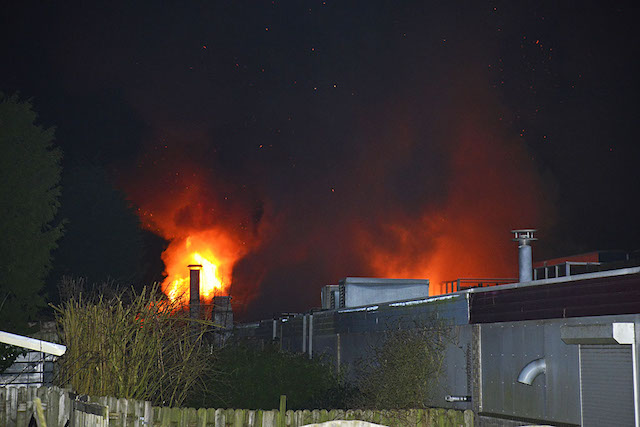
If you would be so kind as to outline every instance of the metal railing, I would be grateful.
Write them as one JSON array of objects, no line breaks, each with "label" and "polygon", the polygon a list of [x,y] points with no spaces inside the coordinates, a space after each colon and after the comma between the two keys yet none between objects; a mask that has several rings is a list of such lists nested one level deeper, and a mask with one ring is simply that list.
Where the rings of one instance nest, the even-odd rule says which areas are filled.
[{"label": "metal railing", "polygon": [[577,274],[588,272],[589,267],[597,267],[602,264],[599,262],[588,262],[567,261],[558,264],[541,266],[533,268],[534,280],[538,280],[561,277],[569,277],[572,275],[571,268],[573,266],[580,266],[585,267],[585,271]]},{"label": "metal railing", "polygon": [[465,289],[482,287],[493,286],[517,282],[518,278],[459,278],[455,280],[442,282],[445,289],[445,293],[451,293],[460,291]]},{"label": "metal railing", "polygon": [[23,385],[51,385],[54,375],[54,362],[58,357],[40,352],[29,352],[18,357],[14,363],[2,373],[0,373],[0,385],[5,386],[10,385],[14,386]]}]

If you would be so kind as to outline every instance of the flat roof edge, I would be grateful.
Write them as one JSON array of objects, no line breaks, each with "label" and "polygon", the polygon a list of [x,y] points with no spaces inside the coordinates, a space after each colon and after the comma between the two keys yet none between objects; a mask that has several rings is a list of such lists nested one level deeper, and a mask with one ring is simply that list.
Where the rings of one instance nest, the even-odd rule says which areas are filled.
[{"label": "flat roof edge", "polygon": [[410,279],[404,278],[400,279],[384,278],[362,277],[345,277],[341,279],[340,278],[339,283],[362,284],[366,284],[368,283],[373,284],[396,283],[408,283],[417,284],[415,283],[428,284],[430,279]]},{"label": "flat roof edge", "polygon": [[607,277],[612,277],[636,274],[640,272],[640,267],[632,267],[630,268],[626,268],[574,275],[568,277],[566,276],[555,278],[538,280],[527,282],[521,282],[494,286],[481,288],[471,288],[459,292],[472,293],[485,292],[499,290],[511,289],[552,284],[567,283],[576,281]]}]

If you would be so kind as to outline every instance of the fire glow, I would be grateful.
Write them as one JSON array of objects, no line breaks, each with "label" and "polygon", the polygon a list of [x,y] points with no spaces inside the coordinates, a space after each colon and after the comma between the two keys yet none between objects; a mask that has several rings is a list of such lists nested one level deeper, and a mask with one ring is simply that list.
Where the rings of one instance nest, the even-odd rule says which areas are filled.
[{"label": "fire glow", "polygon": [[[225,294],[227,291],[225,283],[229,284],[230,280],[222,277],[218,267],[220,262],[207,247],[202,253],[193,249],[192,237],[187,237],[183,244],[181,240],[181,242],[172,246],[171,250],[167,249],[163,254],[163,259],[167,266],[166,270],[167,276],[161,286],[164,293],[173,301],[179,300],[186,305],[189,298],[189,277],[186,265],[198,264],[202,266],[200,270],[200,297],[206,301],[210,300],[216,295]],[[174,250],[176,254],[172,256]]]},{"label": "fire glow", "polygon": [[527,159],[526,149],[505,138],[500,138],[480,122],[467,119],[460,121],[450,141],[451,168],[456,171],[450,178],[447,195],[440,204],[424,214],[389,222],[383,228],[387,246],[378,244],[377,235],[360,234],[362,252],[368,253],[370,266],[378,277],[401,278],[428,278],[430,282],[429,294],[438,295],[445,292],[443,281],[466,277],[517,277],[516,265],[508,227],[518,228],[522,224],[542,224],[545,202],[538,189],[542,186]]},{"label": "fire glow", "polygon": [[299,167],[293,172],[279,163],[262,163],[252,156],[229,157],[240,162],[231,169],[207,150],[209,138],[187,130],[162,136],[162,144],[147,152],[126,184],[128,195],[137,206],[144,226],[170,242],[162,255],[166,275],[161,287],[170,299],[186,304],[189,300],[189,264],[202,264],[200,288],[202,302],[207,305],[215,295],[233,295],[240,309],[257,317],[281,308],[283,301],[303,310],[317,302],[317,286],[350,276],[429,279],[432,296],[444,292],[443,281],[464,277],[515,277],[517,270],[508,230],[525,226],[544,227],[543,221],[552,221],[553,210],[541,191],[542,181],[525,146],[502,125],[502,110],[483,89],[454,94],[438,114],[442,119],[432,121],[433,131],[423,127],[421,117],[381,114],[379,121],[367,117],[367,123],[382,123],[386,126],[364,127],[360,139],[370,143],[352,146],[355,158],[331,157],[341,172],[318,181],[315,174],[302,174]]},{"label": "fire glow", "polygon": [[242,220],[241,210],[228,195],[219,191],[223,187],[206,183],[210,178],[204,173],[197,173],[197,168],[191,165],[182,167],[194,171],[191,175],[175,174],[164,192],[149,192],[144,190],[156,184],[142,185],[131,188],[130,192],[139,207],[138,212],[144,227],[166,239],[169,243],[161,256],[165,266],[164,279],[161,284],[161,288],[168,298],[181,304],[188,304],[190,297],[189,265],[202,265],[200,272],[200,299],[203,304],[210,304],[214,296],[230,295],[234,264],[248,252],[251,241]]},{"label": "fire glow", "polygon": [[236,243],[223,233],[211,229],[193,233],[186,237],[174,238],[162,255],[166,268],[165,272],[166,276],[161,286],[164,293],[173,301],[177,300],[185,304],[189,301],[189,272],[188,265],[197,264],[202,265],[200,272],[200,298],[205,304],[210,302],[215,295],[228,295],[232,279],[232,271],[234,263],[243,254]]}]

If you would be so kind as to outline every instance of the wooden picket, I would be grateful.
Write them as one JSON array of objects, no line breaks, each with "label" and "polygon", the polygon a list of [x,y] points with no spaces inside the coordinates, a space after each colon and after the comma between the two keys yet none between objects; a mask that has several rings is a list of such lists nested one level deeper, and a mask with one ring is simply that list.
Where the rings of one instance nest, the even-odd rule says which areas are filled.
[{"label": "wooden picket", "polygon": [[104,427],[109,426],[109,414],[108,407],[97,403],[91,403],[73,400],[72,405],[73,409],[70,416],[70,427],[82,427],[87,426]]},{"label": "wooden picket", "polygon": [[[47,426],[64,426],[68,420],[72,426],[146,427],[150,426],[165,427],[185,427],[189,426],[206,427],[295,427],[335,420],[360,420],[388,426],[396,425],[470,427],[474,425],[474,415],[472,411],[432,408],[416,410],[392,411],[354,410],[263,410],[184,408],[154,407],[148,402],[106,397],[88,397],[86,403],[73,398],[67,390],[51,387],[0,387],[0,426],[13,427],[27,426],[36,409],[34,402],[36,398],[40,399]],[[286,402],[282,399],[280,408],[285,409]]]}]

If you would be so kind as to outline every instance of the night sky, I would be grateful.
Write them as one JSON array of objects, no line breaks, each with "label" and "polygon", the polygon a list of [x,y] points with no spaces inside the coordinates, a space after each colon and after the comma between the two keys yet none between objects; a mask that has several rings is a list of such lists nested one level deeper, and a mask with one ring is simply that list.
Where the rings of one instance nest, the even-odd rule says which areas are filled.
[{"label": "night sky", "polygon": [[[105,170],[113,186],[124,192],[147,228],[167,239],[175,238],[178,229],[222,229],[240,248],[233,270],[233,291],[247,318],[265,317],[276,311],[304,310],[319,304],[319,287],[347,276],[429,277],[444,280],[465,276],[508,276],[517,270],[516,250],[508,230],[529,226],[540,230],[533,257],[541,259],[601,249],[639,249],[640,145],[638,141],[639,11],[634,2],[527,2],[221,1],[188,2],[132,2],[122,7],[110,2],[32,4],[24,1],[3,6],[0,22],[0,91],[30,97],[43,125],[56,127],[56,143],[63,149],[65,170],[80,163]],[[164,227],[154,223],[152,215],[164,218]]]}]

